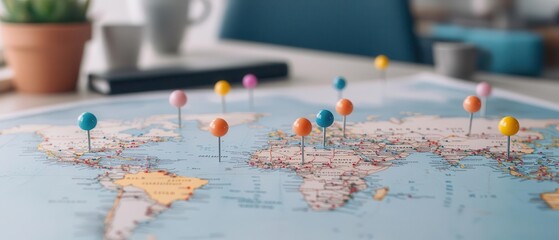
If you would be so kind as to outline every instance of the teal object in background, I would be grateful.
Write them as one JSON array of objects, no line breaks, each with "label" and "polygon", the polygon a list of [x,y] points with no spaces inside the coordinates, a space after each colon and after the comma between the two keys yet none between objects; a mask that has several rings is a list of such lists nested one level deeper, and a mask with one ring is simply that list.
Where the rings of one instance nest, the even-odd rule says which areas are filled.
[{"label": "teal object in background", "polygon": [[354,0],[350,1],[342,0],[229,0],[221,32],[221,38],[268,43],[336,52],[372,56],[383,54],[395,60],[411,62],[417,62],[419,58],[418,44],[413,29],[413,22],[410,12],[408,0]]},{"label": "teal object in background", "polygon": [[433,27],[432,33],[434,38],[442,40],[467,42],[476,46],[479,48],[479,67],[483,70],[497,73],[532,76],[540,76],[543,69],[543,41],[540,36],[529,32],[486,29],[473,29],[450,25],[437,25]]}]

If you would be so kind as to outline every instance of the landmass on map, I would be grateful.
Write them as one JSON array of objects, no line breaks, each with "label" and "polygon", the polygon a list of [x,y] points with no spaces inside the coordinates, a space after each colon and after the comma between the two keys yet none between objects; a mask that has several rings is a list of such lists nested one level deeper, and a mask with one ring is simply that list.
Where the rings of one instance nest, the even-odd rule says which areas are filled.
[{"label": "landmass on map", "polygon": [[[534,148],[543,137],[539,129],[559,126],[558,120],[541,120],[521,119],[522,130],[512,139],[512,159],[505,159],[506,139],[496,131],[497,119],[476,119],[470,136],[466,136],[468,118],[443,118],[436,116],[413,115],[399,119],[379,120],[371,118],[363,122],[348,122],[347,138],[342,137],[341,123],[337,122],[327,131],[327,148],[321,148],[322,134],[317,126],[306,141],[305,162],[301,160],[300,138],[279,129],[269,134],[267,144],[247,157],[249,166],[264,169],[290,169],[304,180],[298,189],[311,209],[318,211],[338,209],[352,200],[355,193],[375,187],[373,199],[380,201],[389,196],[387,186],[367,186],[366,177],[383,171],[393,166],[394,161],[404,159],[414,153],[429,152],[445,159],[450,166],[466,168],[460,161],[466,157],[481,156],[494,160],[502,170],[511,176],[528,180],[557,181],[557,174],[542,163],[534,169],[523,165],[523,156],[534,153]],[[39,135],[42,139],[37,148],[50,158],[58,162],[85,166],[102,170],[97,180],[105,188],[118,193],[105,218],[105,239],[127,239],[139,223],[151,220],[164,211],[168,210],[175,201],[186,201],[200,188],[208,184],[207,180],[189,176],[178,176],[163,169],[158,169],[155,156],[137,159],[127,156],[127,150],[167,141],[178,141],[182,137],[177,130],[176,115],[158,115],[142,119],[127,121],[110,120],[100,121],[98,127],[92,131],[93,152],[88,154],[84,132],[74,125],[24,125],[0,131],[0,135],[30,133]],[[206,131],[210,121],[217,117],[225,118],[232,127],[255,122],[265,115],[253,113],[232,113],[224,115],[216,114],[184,115],[183,119],[198,122],[198,129]],[[557,205],[557,193],[541,193],[541,197],[552,209]],[[118,159],[117,164],[107,163],[111,159]]]},{"label": "landmass on map", "polygon": [[[48,158],[60,162],[87,166],[105,171],[97,178],[99,182],[104,188],[117,192],[117,196],[112,207],[105,217],[105,225],[104,238],[112,240],[127,239],[132,233],[139,223],[150,220],[167,209],[176,201],[186,201],[194,194],[195,190],[207,184],[207,180],[192,177],[178,176],[172,173],[156,168],[155,156],[139,159],[126,156],[126,151],[130,149],[139,148],[145,145],[168,141],[178,141],[182,137],[178,131],[177,115],[157,115],[146,118],[127,121],[111,120],[99,121],[98,126],[91,132],[93,151],[87,153],[87,142],[85,133],[75,125],[23,125],[8,129],[1,130],[0,135],[31,133],[39,135],[42,139],[37,148],[46,154]],[[213,119],[220,117],[226,119],[231,127],[255,122],[265,115],[254,113],[228,113],[226,114],[186,114],[182,116],[184,121],[196,121],[200,130],[207,131],[207,127]],[[111,159],[124,160],[125,164],[112,165]]]},{"label": "landmass on map", "polygon": [[552,209],[557,210],[559,210],[559,189],[558,187],[555,191],[555,192],[542,193],[540,196],[543,201]]},{"label": "landmass on map", "polygon": [[[429,152],[446,160],[450,166],[465,167],[460,161],[469,156],[481,156],[497,161],[500,168],[512,176],[530,180],[542,180],[557,181],[557,174],[543,164],[534,169],[523,166],[523,156],[534,153],[534,144],[544,136],[537,130],[559,125],[559,120],[521,119],[522,130],[513,138],[511,149],[512,153],[511,159],[506,159],[506,138],[497,131],[498,119],[477,118],[472,128],[472,134],[467,137],[468,118],[443,118],[436,116],[425,116],[417,114],[399,119],[393,118],[382,122],[371,117],[368,121],[347,124],[346,138],[342,137],[342,123],[336,122],[327,131],[327,148],[322,148],[322,133],[315,124],[313,133],[306,139],[305,162],[301,162],[300,137],[278,130],[269,134],[268,144],[252,154],[249,165],[257,168],[268,169],[288,169],[293,171],[304,180],[299,189],[310,208],[317,211],[332,210],[343,206],[353,198],[353,194],[368,188],[364,178],[368,176],[390,168],[395,160],[401,160],[414,153]],[[382,199],[388,191],[378,192],[378,199]]]},{"label": "landmass on map", "polygon": [[381,201],[385,198],[389,191],[389,188],[387,187],[384,187],[376,189],[374,195],[373,194],[373,199],[377,201]]}]

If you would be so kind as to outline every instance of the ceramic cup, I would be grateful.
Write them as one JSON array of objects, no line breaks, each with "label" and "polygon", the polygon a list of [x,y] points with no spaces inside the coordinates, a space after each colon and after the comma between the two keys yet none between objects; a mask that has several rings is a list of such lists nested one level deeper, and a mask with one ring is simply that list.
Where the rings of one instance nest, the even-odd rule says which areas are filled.
[{"label": "ceramic cup", "polygon": [[[146,30],[147,38],[157,52],[161,54],[178,54],[187,27],[194,25],[203,21],[208,17],[211,10],[211,6],[209,0],[140,0],[141,8],[143,9],[143,13],[146,26]],[[203,4],[203,12],[197,17],[190,16],[190,9],[196,1]]]},{"label": "ceramic cup", "polygon": [[439,42],[441,43],[435,43],[434,48],[434,56],[435,68],[438,73],[447,76],[460,79],[471,80],[477,68],[477,49],[474,45],[462,43]]},{"label": "ceramic cup", "polygon": [[119,69],[125,69],[136,68],[138,63],[141,49],[143,27],[139,25],[127,24],[110,24],[102,26],[102,36],[108,68],[112,70]]}]

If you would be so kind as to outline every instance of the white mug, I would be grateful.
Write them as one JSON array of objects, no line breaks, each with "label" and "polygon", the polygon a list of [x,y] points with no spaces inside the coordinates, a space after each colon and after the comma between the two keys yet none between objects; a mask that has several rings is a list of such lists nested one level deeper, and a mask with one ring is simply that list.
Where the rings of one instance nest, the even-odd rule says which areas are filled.
[{"label": "white mug", "polygon": [[136,68],[138,64],[142,41],[142,26],[133,24],[108,24],[102,26],[102,37],[108,68],[112,70]]},{"label": "white mug", "polygon": [[[139,20],[145,23],[145,33],[148,40],[157,52],[163,54],[178,54],[187,27],[203,21],[208,17],[211,11],[211,6],[209,0],[131,0],[129,3],[133,20],[137,21]],[[203,3],[203,11],[199,16],[194,18],[190,16],[190,9],[195,2]]]}]

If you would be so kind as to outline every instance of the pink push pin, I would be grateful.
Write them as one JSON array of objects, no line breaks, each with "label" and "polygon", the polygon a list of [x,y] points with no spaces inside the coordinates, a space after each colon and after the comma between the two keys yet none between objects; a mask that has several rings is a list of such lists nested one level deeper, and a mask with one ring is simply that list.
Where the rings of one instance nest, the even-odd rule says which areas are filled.
[{"label": "pink push pin", "polygon": [[187,97],[183,90],[176,90],[172,92],[169,97],[169,102],[172,106],[177,107],[178,111],[178,125],[180,129],[182,126],[181,121],[182,123],[181,116],[181,108],[186,105],[187,101]]},{"label": "pink push pin", "polygon": [[253,90],[253,89],[257,87],[258,81],[257,77],[253,74],[248,74],[243,77],[243,86],[248,89],[249,93],[249,101],[251,111],[254,107]]},{"label": "pink push pin", "polygon": [[478,84],[476,89],[477,95],[481,97],[482,101],[482,105],[481,116],[484,117],[486,116],[487,102],[487,98],[491,95],[492,91],[492,85],[486,82],[482,82]]}]

